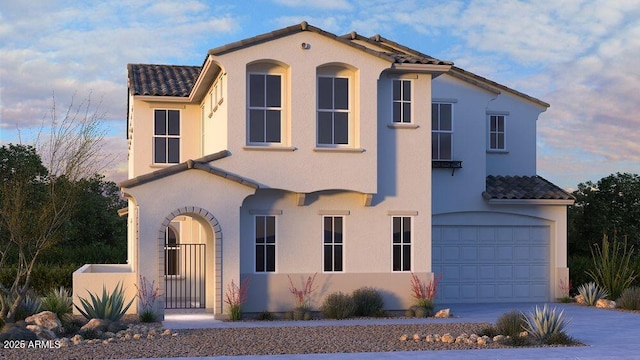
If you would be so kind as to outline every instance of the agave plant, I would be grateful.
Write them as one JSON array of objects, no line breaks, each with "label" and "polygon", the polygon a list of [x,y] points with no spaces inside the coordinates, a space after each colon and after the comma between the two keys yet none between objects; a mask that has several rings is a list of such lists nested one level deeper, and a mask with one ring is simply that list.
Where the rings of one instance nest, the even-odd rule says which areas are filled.
[{"label": "agave plant", "polygon": [[71,317],[73,305],[72,299],[70,291],[61,286],[59,289],[53,289],[48,292],[45,297],[41,299],[42,306],[42,310],[45,310],[53,312],[57,315],[59,319],[63,320],[67,320]]},{"label": "agave plant", "polygon": [[524,318],[526,323],[525,329],[532,337],[541,342],[544,343],[549,339],[560,334],[565,334],[565,329],[568,323],[564,316],[563,311],[557,312],[556,308],[551,309],[546,304],[541,310],[537,305],[534,310],[534,311]]},{"label": "agave plant", "polygon": [[79,297],[83,310],[74,303],[74,307],[86,318],[91,319],[95,318],[116,321],[122,318],[133,302],[134,298],[133,297],[125,307],[124,291],[120,282],[119,282],[112,293],[108,294],[104,285],[102,295],[103,296],[99,297],[89,292],[91,303],[84,298]]},{"label": "agave plant", "polygon": [[609,295],[607,291],[601,288],[594,282],[591,282],[586,284],[582,284],[578,289],[578,293],[583,296],[586,304],[590,306],[594,306],[599,299],[604,299]]}]

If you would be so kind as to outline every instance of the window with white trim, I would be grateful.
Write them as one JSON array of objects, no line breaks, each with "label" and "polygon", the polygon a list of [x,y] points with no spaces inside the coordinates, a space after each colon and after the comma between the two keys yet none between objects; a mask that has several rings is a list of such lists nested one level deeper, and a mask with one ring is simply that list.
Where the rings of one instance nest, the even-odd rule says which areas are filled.
[{"label": "window with white trim", "polygon": [[392,123],[412,123],[411,112],[411,88],[412,84],[411,80],[395,79],[392,86]]},{"label": "window with white trim", "polygon": [[392,271],[411,271],[411,255],[412,233],[412,217],[404,216],[392,216]]},{"label": "window with white trim", "polygon": [[449,103],[432,103],[432,160],[452,160],[453,146],[453,104]]},{"label": "window with white trim", "polygon": [[154,112],[154,124],[153,147],[153,162],[157,164],[179,163],[180,159],[180,110],[155,109]]},{"label": "window with white trim", "polygon": [[276,272],[276,217],[269,215],[257,215],[255,218],[255,272]]},{"label": "window with white trim", "polygon": [[349,92],[350,84],[350,79],[347,77],[331,76],[318,76],[317,81],[317,144],[320,146],[330,146],[349,145],[351,116],[350,113],[350,96]]},{"label": "window with white trim", "polygon": [[343,251],[344,229],[344,216],[323,216],[323,272],[339,272],[343,271]]},{"label": "window with white trim", "polygon": [[489,150],[506,150],[505,123],[506,118],[505,115],[489,115]]},{"label": "window with white trim", "polygon": [[248,125],[248,144],[255,144],[281,143],[282,139],[282,76],[278,74],[249,74]]}]

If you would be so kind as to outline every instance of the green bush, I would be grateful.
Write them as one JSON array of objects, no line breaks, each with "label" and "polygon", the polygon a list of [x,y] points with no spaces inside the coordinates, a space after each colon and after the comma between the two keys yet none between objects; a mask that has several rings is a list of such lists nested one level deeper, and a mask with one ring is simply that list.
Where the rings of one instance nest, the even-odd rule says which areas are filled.
[{"label": "green bush", "polygon": [[382,298],[380,294],[374,289],[370,287],[365,287],[354,290],[351,296],[355,305],[355,309],[354,316],[377,316],[382,313],[384,307],[384,303]]},{"label": "green bush", "polygon": [[591,282],[586,284],[582,284],[578,289],[578,293],[584,297],[585,303],[589,306],[595,306],[598,300],[606,298],[608,294],[606,290],[601,288],[594,282]]},{"label": "green bush", "polygon": [[620,298],[616,302],[618,307],[629,310],[640,310],[640,287],[634,286],[629,288],[628,288],[623,291]]},{"label": "green bush", "polygon": [[58,318],[62,321],[66,321],[70,319],[72,314],[72,307],[73,303],[72,298],[70,292],[61,286],[60,288],[51,290],[41,299],[42,307],[42,311],[50,311],[56,314]]},{"label": "green bush", "polygon": [[340,292],[336,292],[331,294],[330,294],[325,298],[323,303],[320,309],[325,317],[335,319],[342,319],[349,318],[353,316],[355,311],[355,305],[351,295]]},{"label": "green bush", "polygon": [[613,242],[610,243],[606,235],[603,238],[601,247],[596,244],[591,250],[593,259],[593,268],[586,272],[600,287],[606,289],[608,293],[614,300],[621,296],[623,290],[629,287],[633,282],[636,276],[631,260],[634,252],[633,246],[628,247],[626,239],[621,243],[614,235]]},{"label": "green bush", "polygon": [[514,310],[502,314],[497,320],[495,327],[497,332],[502,335],[514,337],[519,336],[522,331],[524,331],[526,324],[526,316],[519,312]]},{"label": "green bush", "polygon": [[[68,289],[72,288],[72,273],[82,266],[78,264],[61,264],[39,263],[34,266],[31,274],[30,289],[41,295],[48,293],[51,289],[56,289],[62,286]],[[5,284],[12,284],[15,279],[17,270],[15,266],[7,266],[0,269],[0,283]]]},{"label": "green bush", "polygon": [[112,293],[108,294],[104,285],[101,298],[89,292],[91,303],[84,298],[79,297],[83,309],[74,304],[74,306],[85,318],[89,319],[98,318],[113,321],[117,321],[123,316],[134,301],[135,297],[125,306],[124,291],[120,282],[118,283]]},{"label": "green bush", "polygon": [[534,339],[541,343],[547,344],[552,339],[556,338],[561,334],[565,333],[565,329],[568,323],[564,316],[563,311],[557,312],[557,308],[550,309],[546,304],[541,310],[537,305],[535,308],[525,319],[526,324],[525,329]]}]

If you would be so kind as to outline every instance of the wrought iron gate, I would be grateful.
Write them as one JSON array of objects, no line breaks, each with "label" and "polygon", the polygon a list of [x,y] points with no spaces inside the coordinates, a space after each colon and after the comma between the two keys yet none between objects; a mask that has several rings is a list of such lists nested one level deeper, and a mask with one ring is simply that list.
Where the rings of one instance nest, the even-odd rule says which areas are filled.
[{"label": "wrought iron gate", "polygon": [[173,309],[205,308],[205,244],[177,244],[169,238],[165,245],[165,272],[165,308]]}]

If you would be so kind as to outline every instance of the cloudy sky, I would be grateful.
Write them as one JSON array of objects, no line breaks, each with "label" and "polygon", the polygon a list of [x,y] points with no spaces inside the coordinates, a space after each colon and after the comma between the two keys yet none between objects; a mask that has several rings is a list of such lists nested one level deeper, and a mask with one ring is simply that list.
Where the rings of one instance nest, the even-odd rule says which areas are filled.
[{"label": "cloudy sky", "polygon": [[109,179],[119,181],[126,178],[126,63],[152,63],[186,65],[201,65],[208,49],[304,21],[338,35],[354,31],[366,36],[378,34],[437,58],[453,61],[457,66],[548,102],[552,105],[538,120],[538,173],[565,188],[575,188],[578,183],[590,180],[595,181],[614,172],[640,172],[640,0],[597,1],[593,0],[516,1],[508,0],[441,1],[437,0],[296,0],[215,1],[195,0],[176,1],[147,0],[116,1],[32,0],[0,2],[0,144],[29,141],[44,119],[50,118],[53,94],[58,109],[66,109],[75,95],[75,102],[91,97],[92,106],[99,103],[107,133],[105,150],[118,158],[106,172]]}]

